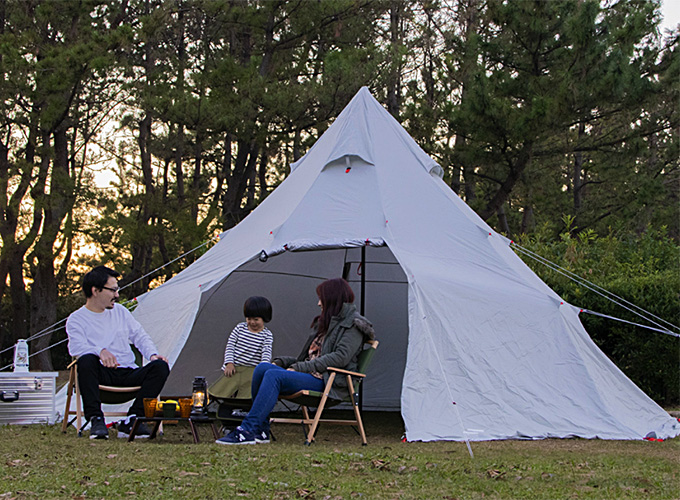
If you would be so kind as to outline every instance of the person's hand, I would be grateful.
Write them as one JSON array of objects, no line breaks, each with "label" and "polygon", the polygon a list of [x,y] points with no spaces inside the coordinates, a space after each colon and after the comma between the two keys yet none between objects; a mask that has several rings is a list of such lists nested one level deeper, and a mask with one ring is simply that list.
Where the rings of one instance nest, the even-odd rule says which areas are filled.
[{"label": "person's hand", "polygon": [[225,366],[224,371],[224,375],[228,377],[230,377],[234,375],[235,371],[235,366],[233,363],[229,363]]},{"label": "person's hand", "polygon": [[286,371],[291,371],[295,372],[296,370],[294,368],[290,367],[286,369],[288,370]]},{"label": "person's hand", "polygon": [[113,354],[106,349],[102,349],[99,356],[101,361],[102,365],[108,368],[115,368],[119,366],[117,359]]},{"label": "person's hand", "polygon": [[150,357],[150,361],[153,361],[159,359],[164,361],[169,364],[169,363],[168,359],[164,356],[156,354],[155,354]]}]

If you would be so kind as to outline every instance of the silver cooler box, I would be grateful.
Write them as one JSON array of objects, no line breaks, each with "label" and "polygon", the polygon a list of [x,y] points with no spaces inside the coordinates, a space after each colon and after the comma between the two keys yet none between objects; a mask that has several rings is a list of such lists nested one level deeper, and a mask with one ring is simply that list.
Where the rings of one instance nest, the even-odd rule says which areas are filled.
[{"label": "silver cooler box", "polygon": [[18,424],[55,423],[55,391],[57,372],[9,372],[0,374],[0,424]]}]

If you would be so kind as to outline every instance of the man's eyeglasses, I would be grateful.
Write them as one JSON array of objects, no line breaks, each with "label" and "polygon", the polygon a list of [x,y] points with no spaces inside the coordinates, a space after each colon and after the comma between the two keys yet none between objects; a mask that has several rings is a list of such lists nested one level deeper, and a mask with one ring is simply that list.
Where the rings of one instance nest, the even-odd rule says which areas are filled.
[{"label": "man's eyeglasses", "polygon": [[105,289],[111,291],[115,293],[119,292],[120,288],[118,287],[112,288],[104,286],[103,285],[102,289]]}]

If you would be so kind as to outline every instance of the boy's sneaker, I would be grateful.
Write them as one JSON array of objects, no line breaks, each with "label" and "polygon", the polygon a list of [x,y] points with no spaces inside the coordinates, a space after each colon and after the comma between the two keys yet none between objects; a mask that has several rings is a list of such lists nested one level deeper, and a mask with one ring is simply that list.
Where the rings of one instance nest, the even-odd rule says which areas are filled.
[{"label": "boy's sneaker", "polygon": [[270,443],[270,433],[267,431],[262,431],[254,434],[255,442],[259,444],[265,444]]},{"label": "boy's sneaker", "polygon": [[[136,417],[135,415],[131,415],[126,418],[120,421],[118,425],[118,438],[129,438],[131,431],[135,421]],[[138,425],[137,430],[135,434],[135,439],[140,439],[149,438],[151,434],[151,429],[143,422]]]},{"label": "boy's sneaker", "polygon": [[108,439],[109,436],[107,427],[103,416],[96,416],[91,419],[90,435],[90,439]]},{"label": "boy's sneaker", "polygon": [[256,439],[254,434],[244,429],[243,430],[240,426],[235,429],[225,436],[215,441],[215,443],[220,444],[232,445],[251,444],[256,444]]}]

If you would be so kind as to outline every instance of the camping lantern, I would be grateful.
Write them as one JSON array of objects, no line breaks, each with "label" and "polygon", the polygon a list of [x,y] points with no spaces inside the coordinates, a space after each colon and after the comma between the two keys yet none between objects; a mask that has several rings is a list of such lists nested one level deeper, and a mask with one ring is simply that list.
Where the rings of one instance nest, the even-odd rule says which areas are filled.
[{"label": "camping lantern", "polygon": [[14,372],[29,372],[29,358],[28,345],[26,339],[18,339],[18,340],[15,346],[14,361]]},{"label": "camping lantern", "polygon": [[204,377],[198,376],[194,378],[192,392],[192,415],[196,416],[204,414],[207,406],[207,384]]}]

